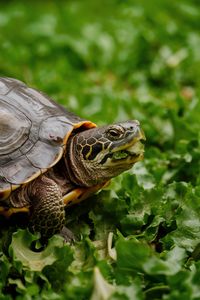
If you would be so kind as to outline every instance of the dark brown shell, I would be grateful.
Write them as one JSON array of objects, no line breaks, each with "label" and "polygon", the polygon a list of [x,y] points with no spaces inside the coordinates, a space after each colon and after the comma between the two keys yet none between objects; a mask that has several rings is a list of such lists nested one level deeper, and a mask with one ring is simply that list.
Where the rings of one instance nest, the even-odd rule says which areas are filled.
[{"label": "dark brown shell", "polygon": [[57,163],[61,158],[69,136],[74,128],[78,128],[82,126],[87,129],[96,126],[92,122],[84,120],[69,112],[46,96],[34,89],[27,87],[23,82],[10,78],[0,78],[0,200],[8,197],[11,191],[15,189],[21,184],[29,182]]}]

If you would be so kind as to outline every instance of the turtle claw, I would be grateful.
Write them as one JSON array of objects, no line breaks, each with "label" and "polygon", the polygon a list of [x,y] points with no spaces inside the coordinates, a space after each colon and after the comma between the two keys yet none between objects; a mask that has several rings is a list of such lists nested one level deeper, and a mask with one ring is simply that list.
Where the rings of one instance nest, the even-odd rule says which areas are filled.
[{"label": "turtle claw", "polygon": [[64,238],[64,240],[66,243],[70,243],[71,244],[77,240],[73,232],[66,227],[64,226],[61,231],[60,234],[60,236]]}]

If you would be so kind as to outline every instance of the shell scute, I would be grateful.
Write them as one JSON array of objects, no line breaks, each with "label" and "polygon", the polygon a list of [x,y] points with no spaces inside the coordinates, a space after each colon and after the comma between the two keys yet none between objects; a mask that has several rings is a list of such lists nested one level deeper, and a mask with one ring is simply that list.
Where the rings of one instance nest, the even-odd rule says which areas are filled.
[{"label": "shell scute", "polygon": [[34,174],[39,172],[40,175],[40,170],[32,165],[25,155],[22,156],[17,158],[18,159],[12,160],[11,160],[2,166],[1,165],[1,169],[3,173],[3,175],[7,182],[11,183],[12,184],[20,184],[24,182],[29,180]]},{"label": "shell scute", "polygon": [[28,159],[34,167],[41,169],[45,169],[51,167],[51,165],[54,165],[56,161],[58,156],[62,156],[63,152],[63,148],[60,146],[54,146],[54,147],[50,144],[45,143],[42,141],[37,141],[37,142],[34,146],[26,155]]},{"label": "shell scute", "polygon": [[20,81],[16,79],[8,78],[4,77],[6,78],[1,78],[0,83],[0,95],[5,95],[17,85],[19,84],[22,85],[26,85]]},{"label": "shell scute", "polygon": [[5,102],[5,99],[2,95],[0,98],[0,155],[4,155],[13,152],[13,151],[18,149],[28,138],[29,132],[29,127],[31,126],[31,122],[23,113],[19,111],[14,109],[12,105]]},{"label": "shell scute", "polygon": [[2,170],[0,168],[0,200],[3,199],[7,198],[10,195],[11,191],[11,184],[7,182],[5,178],[4,177]]},{"label": "shell scute", "polygon": [[[63,143],[63,138],[66,134],[66,132],[70,132],[69,133],[73,130],[73,128],[72,124],[69,124],[64,117],[60,116],[52,116],[47,119],[41,124],[39,132],[39,138],[42,140],[52,144],[58,145]],[[48,129],[51,128],[51,131]]]}]

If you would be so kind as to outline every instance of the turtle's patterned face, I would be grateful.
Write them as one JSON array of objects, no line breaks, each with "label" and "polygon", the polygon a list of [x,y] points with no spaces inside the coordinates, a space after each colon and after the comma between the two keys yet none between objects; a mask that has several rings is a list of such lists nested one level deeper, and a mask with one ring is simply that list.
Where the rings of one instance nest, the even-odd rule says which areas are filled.
[{"label": "turtle's patterned face", "polygon": [[82,182],[85,181],[84,184],[89,185],[98,184],[111,178],[132,167],[133,164],[143,158],[144,147],[141,141],[145,139],[144,132],[140,129],[140,125],[138,121],[127,121],[127,122],[91,129],[78,133],[72,138],[71,155],[72,172],[78,173],[78,168],[81,174],[78,174]]},{"label": "turtle's patterned face", "polygon": [[107,152],[111,144],[110,141],[106,138],[100,132],[93,136],[92,135],[87,138],[88,137],[79,136],[77,140],[77,148],[80,152],[82,156],[85,161],[96,161],[98,156],[102,153]]},{"label": "turtle's patterned face", "polygon": [[140,140],[145,140],[144,133],[140,130],[139,122],[134,121],[127,122],[89,130],[81,134],[77,138],[77,149],[80,153],[83,159],[89,163],[99,164],[102,168],[109,167],[120,166],[124,165],[126,167],[127,164],[132,164],[139,160],[143,159],[144,147]]}]

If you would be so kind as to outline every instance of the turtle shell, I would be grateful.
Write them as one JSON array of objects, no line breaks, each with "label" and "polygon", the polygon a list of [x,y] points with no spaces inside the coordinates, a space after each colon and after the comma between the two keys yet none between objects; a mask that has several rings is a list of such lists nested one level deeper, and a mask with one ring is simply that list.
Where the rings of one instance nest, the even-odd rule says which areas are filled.
[{"label": "turtle shell", "polygon": [[84,120],[69,112],[64,108],[56,103],[44,94],[34,89],[28,87],[22,82],[18,80],[10,78],[0,78],[0,200],[7,198],[13,190],[17,188],[22,184],[26,184],[40,175],[56,164],[62,157],[68,138],[73,130],[79,128],[83,130],[95,127],[94,123]]}]

